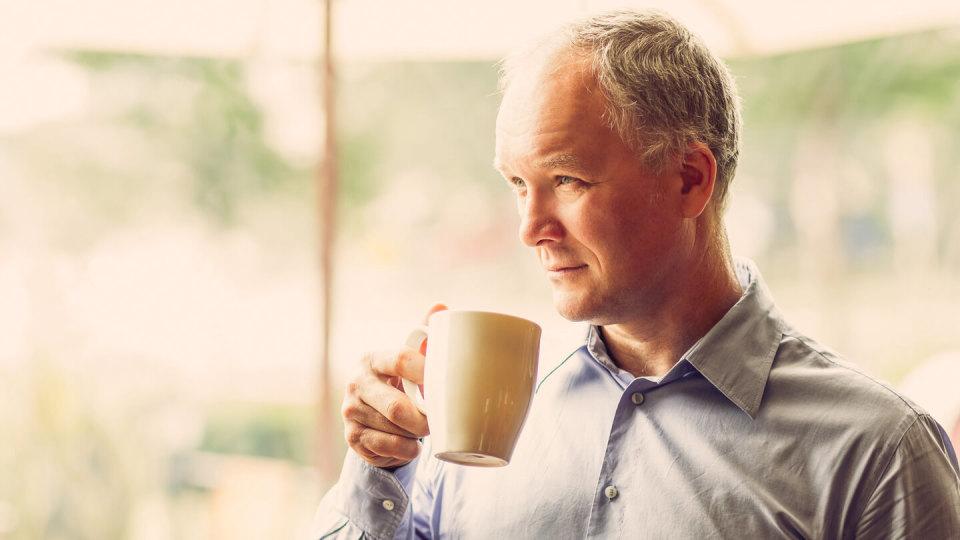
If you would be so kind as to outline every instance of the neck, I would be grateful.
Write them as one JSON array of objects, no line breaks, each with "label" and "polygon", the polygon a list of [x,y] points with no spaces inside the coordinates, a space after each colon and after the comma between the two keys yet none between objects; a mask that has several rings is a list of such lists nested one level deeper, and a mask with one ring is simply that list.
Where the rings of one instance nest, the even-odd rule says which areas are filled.
[{"label": "neck", "polygon": [[711,237],[717,238],[696,250],[699,254],[680,267],[691,268],[691,272],[679,272],[663,302],[659,305],[622,322],[603,326],[601,330],[607,350],[617,365],[635,376],[663,376],[693,344],[708,332],[740,298],[742,290],[736,277],[725,236],[722,232]]}]

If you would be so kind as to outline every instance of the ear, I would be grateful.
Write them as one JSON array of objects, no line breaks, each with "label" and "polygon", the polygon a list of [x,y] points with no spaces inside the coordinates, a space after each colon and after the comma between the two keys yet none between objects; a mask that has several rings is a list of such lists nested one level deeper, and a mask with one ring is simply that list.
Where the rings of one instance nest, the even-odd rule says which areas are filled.
[{"label": "ear", "polygon": [[681,195],[680,208],[684,218],[697,218],[702,214],[710,201],[714,190],[717,172],[716,159],[708,146],[700,142],[690,144],[681,159],[680,178],[682,182],[680,194]]}]

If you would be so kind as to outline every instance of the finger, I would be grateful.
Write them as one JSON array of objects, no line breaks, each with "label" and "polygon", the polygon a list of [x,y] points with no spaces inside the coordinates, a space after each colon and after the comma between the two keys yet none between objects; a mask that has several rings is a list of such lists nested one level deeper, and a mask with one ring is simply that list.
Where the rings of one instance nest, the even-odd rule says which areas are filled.
[{"label": "finger", "polygon": [[344,400],[341,410],[341,414],[345,421],[351,421],[376,430],[410,438],[417,438],[423,435],[413,433],[391,422],[369,405],[365,403],[357,397],[349,397]]},{"label": "finger", "polygon": [[361,453],[367,452],[378,456],[394,458],[405,461],[411,461],[419,454],[420,448],[419,442],[415,439],[383,432],[361,426],[357,423],[345,426],[347,442],[350,446]]},{"label": "finger", "polygon": [[415,459],[419,453],[420,449],[419,441],[413,439],[370,429],[366,429],[362,431],[361,442],[362,446],[375,454],[407,461]]},{"label": "finger", "polygon": [[407,464],[409,460],[401,460],[391,457],[379,456],[360,446],[351,449],[368,463],[374,466],[382,468],[393,468]]},{"label": "finger", "polygon": [[406,347],[398,350],[373,353],[366,356],[367,362],[373,372],[380,376],[395,377],[401,377],[421,385],[423,380],[424,356],[411,348]]},{"label": "finger", "polygon": [[429,431],[427,419],[417,408],[406,394],[379,380],[374,383],[358,385],[356,396],[393,424],[417,436],[425,436]]},{"label": "finger", "polygon": [[351,448],[363,459],[368,463],[376,467],[384,468],[387,467],[392,467],[398,464],[400,465],[405,464],[394,458],[378,456],[363,448],[359,447]]}]

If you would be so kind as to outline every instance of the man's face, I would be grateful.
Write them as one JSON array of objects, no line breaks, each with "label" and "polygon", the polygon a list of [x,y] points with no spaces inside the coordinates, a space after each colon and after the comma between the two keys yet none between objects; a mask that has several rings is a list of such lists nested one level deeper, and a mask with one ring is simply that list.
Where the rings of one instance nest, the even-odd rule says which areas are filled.
[{"label": "man's face", "polygon": [[552,286],[555,306],[566,319],[616,325],[660,306],[669,295],[669,277],[678,269],[681,220],[675,197],[670,195],[669,166],[662,176],[653,176],[604,120],[605,102],[584,60],[566,54],[512,80],[503,100],[496,125],[496,166],[515,190],[521,219],[519,237],[527,245],[534,248]]}]

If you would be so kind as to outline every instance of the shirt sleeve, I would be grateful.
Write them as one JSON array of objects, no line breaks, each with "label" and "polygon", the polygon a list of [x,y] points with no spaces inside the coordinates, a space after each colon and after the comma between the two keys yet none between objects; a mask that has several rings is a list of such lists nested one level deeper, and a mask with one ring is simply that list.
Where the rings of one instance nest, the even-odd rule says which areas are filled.
[{"label": "shirt sleeve", "polygon": [[390,471],[370,465],[352,451],[348,449],[339,480],[324,496],[314,517],[309,540],[340,540],[366,538],[377,540],[431,538],[433,499],[432,478],[423,469],[424,451],[411,463]]},{"label": "shirt sleeve", "polygon": [[870,497],[858,523],[856,538],[900,538],[953,539],[960,538],[960,480],[951,458],[952,452],[949,441],[943,441],[935,421],[927,415],[921,415],[905,432]]}]

